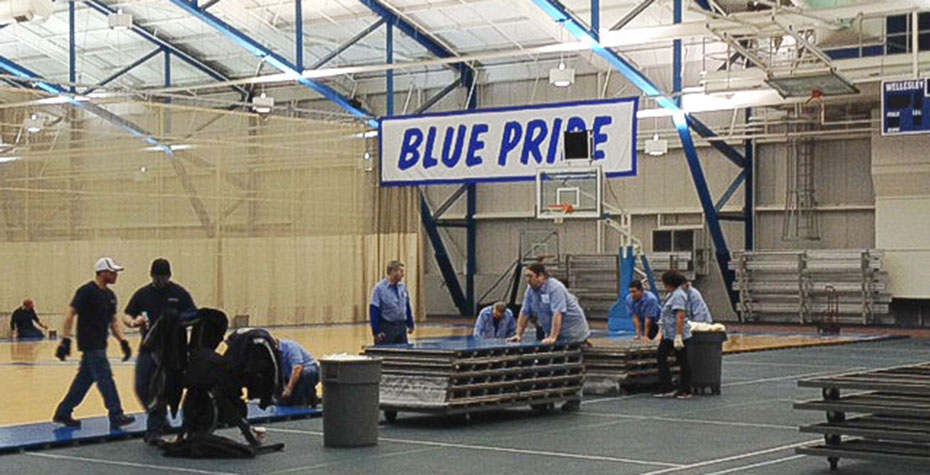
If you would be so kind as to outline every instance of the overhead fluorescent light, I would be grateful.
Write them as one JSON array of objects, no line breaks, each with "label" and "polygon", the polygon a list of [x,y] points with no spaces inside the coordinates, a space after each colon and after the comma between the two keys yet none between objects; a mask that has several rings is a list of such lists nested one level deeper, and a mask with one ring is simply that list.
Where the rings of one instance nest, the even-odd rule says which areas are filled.
[{"label": "overhead fluorescent light", "polygon": [[374,138],[378,136],[379,132],[376,130],[371,130],[361,133],[355,134],[355,138]]},{"label": "overhead fluorescent light", "polygon": [[36,114],[31,114],[30,117],[26,118],[24,122],[24,125],[28,133],[32,133],[34,134],[39,132],[42,130],[43,122]]},{"label": "overhead fluorescent light", "polygon": [[267,114],[271,112],[275,104],[275,101],[273,97],[268,97],[263,91],[260,95],[261,96],[253,97],[252,102],[253,105],[252,108],[256,113],[263,114]]},{"label": "overhead fluorescent light", "polygon": [[653,156],[660,156],[665,155],[668,151],[668,141],[664,139],[660,139],[656,132],[651,140],[645,141],[645,151],[648,155]]},{"label": "overhead fluorescent light", "polygon": [[124,13],[122,9],[118,9],[116,13],[108,14],[108,22],[109,28],[118,31],[122,31],[130,29],[133,25],[133,18],[131,14]]},{"label": "overhead fluorescent light", "polygon": [[551,84],[557,87],[567,87],[573,84],[575,80],[575,68],[567,68],[564,62],[560,62],[557,68],[552,68],[549,73],[549,79]]},{"label": "overhead fluorescent light", "polygon": [[[177,151],[181,151],[191,149],[195,146],[188,144],[177,144],[175,145],[170,145],[169,148],[172,152]],[[144,151],[149,152],[164,152],[164,146],[152,146],[144,149]]]}]

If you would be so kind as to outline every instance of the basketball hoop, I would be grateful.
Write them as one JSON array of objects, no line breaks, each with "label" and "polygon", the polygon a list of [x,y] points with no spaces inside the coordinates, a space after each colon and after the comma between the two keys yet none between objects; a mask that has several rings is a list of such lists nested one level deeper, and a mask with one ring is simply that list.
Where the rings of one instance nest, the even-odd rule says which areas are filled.
[{"label": "basketball hoop", "polygon": [[562,224],[565,216],[574,212],[574,206],[570,204],[564,203],[555,203],[547,206],[549,212],[552,217],[555,224]]}]

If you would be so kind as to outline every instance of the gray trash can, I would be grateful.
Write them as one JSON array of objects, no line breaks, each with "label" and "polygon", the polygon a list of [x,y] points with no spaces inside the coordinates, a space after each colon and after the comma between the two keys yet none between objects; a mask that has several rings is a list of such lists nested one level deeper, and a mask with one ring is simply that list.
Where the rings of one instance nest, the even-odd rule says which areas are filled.
[{"label": "gray trash can", "polygon": [[692,336],[688,341],[688,359],[691,370],[692,388],[696,394],[704,394],[705,390],[714,395],[720,395],[722,368],[722,352],[723,342],[727,340],[726,332],[692,332]]},{"label": "gray trash can", "polygon": [[378,435],[379,409],[379,391],[382,362],[380,358],[354,356],[350,358],[333,357],[321,359],[321,379],[323,386],[323,419],[324,445],[328,447],[356,447],[377,445]]}]

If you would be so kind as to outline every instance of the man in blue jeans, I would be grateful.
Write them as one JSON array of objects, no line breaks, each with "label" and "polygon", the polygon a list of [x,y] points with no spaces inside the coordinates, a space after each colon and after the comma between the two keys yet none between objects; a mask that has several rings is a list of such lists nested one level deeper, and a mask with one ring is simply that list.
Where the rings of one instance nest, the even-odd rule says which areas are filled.
[{"label": "man in blue jeans", "polygon": [[99,259],[95,265],[96,279],[80,287],[74,295],[63,325],[61,342],[56,351],[56,357],[63,362],[71,352],[71,336],[75,318],[77,318],[77,332],[78,348],[82,353],[79,369],[64,400],[59,404],[53,417],[53,421],[69,427],[80,427],[81,422],[72,417],[73,409],[81,403],[92,385],[96,384],[104,399],[108,413],[111,427],[115,428],[131,424],[135,419],[124,414],[106,353],[108,326],[119,341],[126,362],[131,356],[131,349],[123,334],[121,324],[116,315],[117,304],[116,295],[108,286],[116,282],[118,274],[124,269],[108,257]]},{"label": "man in blue jeans", "polygon": [[[152,262],[150,273],[153,282],[137,290],[131,298],[125,310],[124,320],[130,327],[139,327],[144,341],[148,331],[167,309],[174,309],[183,320],[195,317],[197,311],[190,293],[180,285],[171,281],[171,269],[169,261],[159,257]],[[150,392],[153,377],[157,368],[150,352],[140,349],[136,362],[135,375],[135,392],[147,413],[146,430],[144,440],[148,445],[163,445],[163,436],[168,424],[166,403],[153,401],[153,396]]]},{"label": "man in blue jeans", "polygon": [[282,371],[287,379],[286,385],[278,404],[282,406],[307,405],[315,406],[317,402],[316,386],[319,381],[319,365],[309,353],[295,341],[289,340],[278,340],[278,346],[282,356]]}]

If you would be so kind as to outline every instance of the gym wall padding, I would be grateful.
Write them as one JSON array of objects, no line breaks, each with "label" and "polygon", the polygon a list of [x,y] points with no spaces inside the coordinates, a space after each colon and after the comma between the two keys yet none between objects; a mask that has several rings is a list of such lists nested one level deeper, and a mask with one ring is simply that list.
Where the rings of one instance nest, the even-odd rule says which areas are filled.
[{"label": "gym wall padding", "polygon": [[[41,111],[50,124],[36,135],[22,131],[22,119],[29,110],[11,108],[0,111],[0,132],[3,142],[16,144],[20,160],[0,164],[0,263],[0,312],[12,311],[27,297],[35,300],[38,312],[56,329],[76,287],[93,278],[93,264],[100,256],[110,256],[126,267],[114,288],[123,308],[134,290],[147,283],[150,260],[162,256],[171,260],[175,280],[189,289],[198,305],[222,308],[231,316],[248,313],[252,326],[366,322],[371,288],[382,277],[386,261],[399,258],[407,264],[408,282],[419,320],[424,314],[420,288],[422,260],[418,197],[415,189],[379,189],[375,165],[362,159],[366,150],[377,150],[376,143],[360,136],[366,130],[360,124],[339,118],[284,118],[163,104],[131,102],[106,106],[179,149],[172,158],[159,151],[146,151],[147,144],[108,123],[79,111],[55,108]],[[3,90],[2,96],[19,94]]]}]

